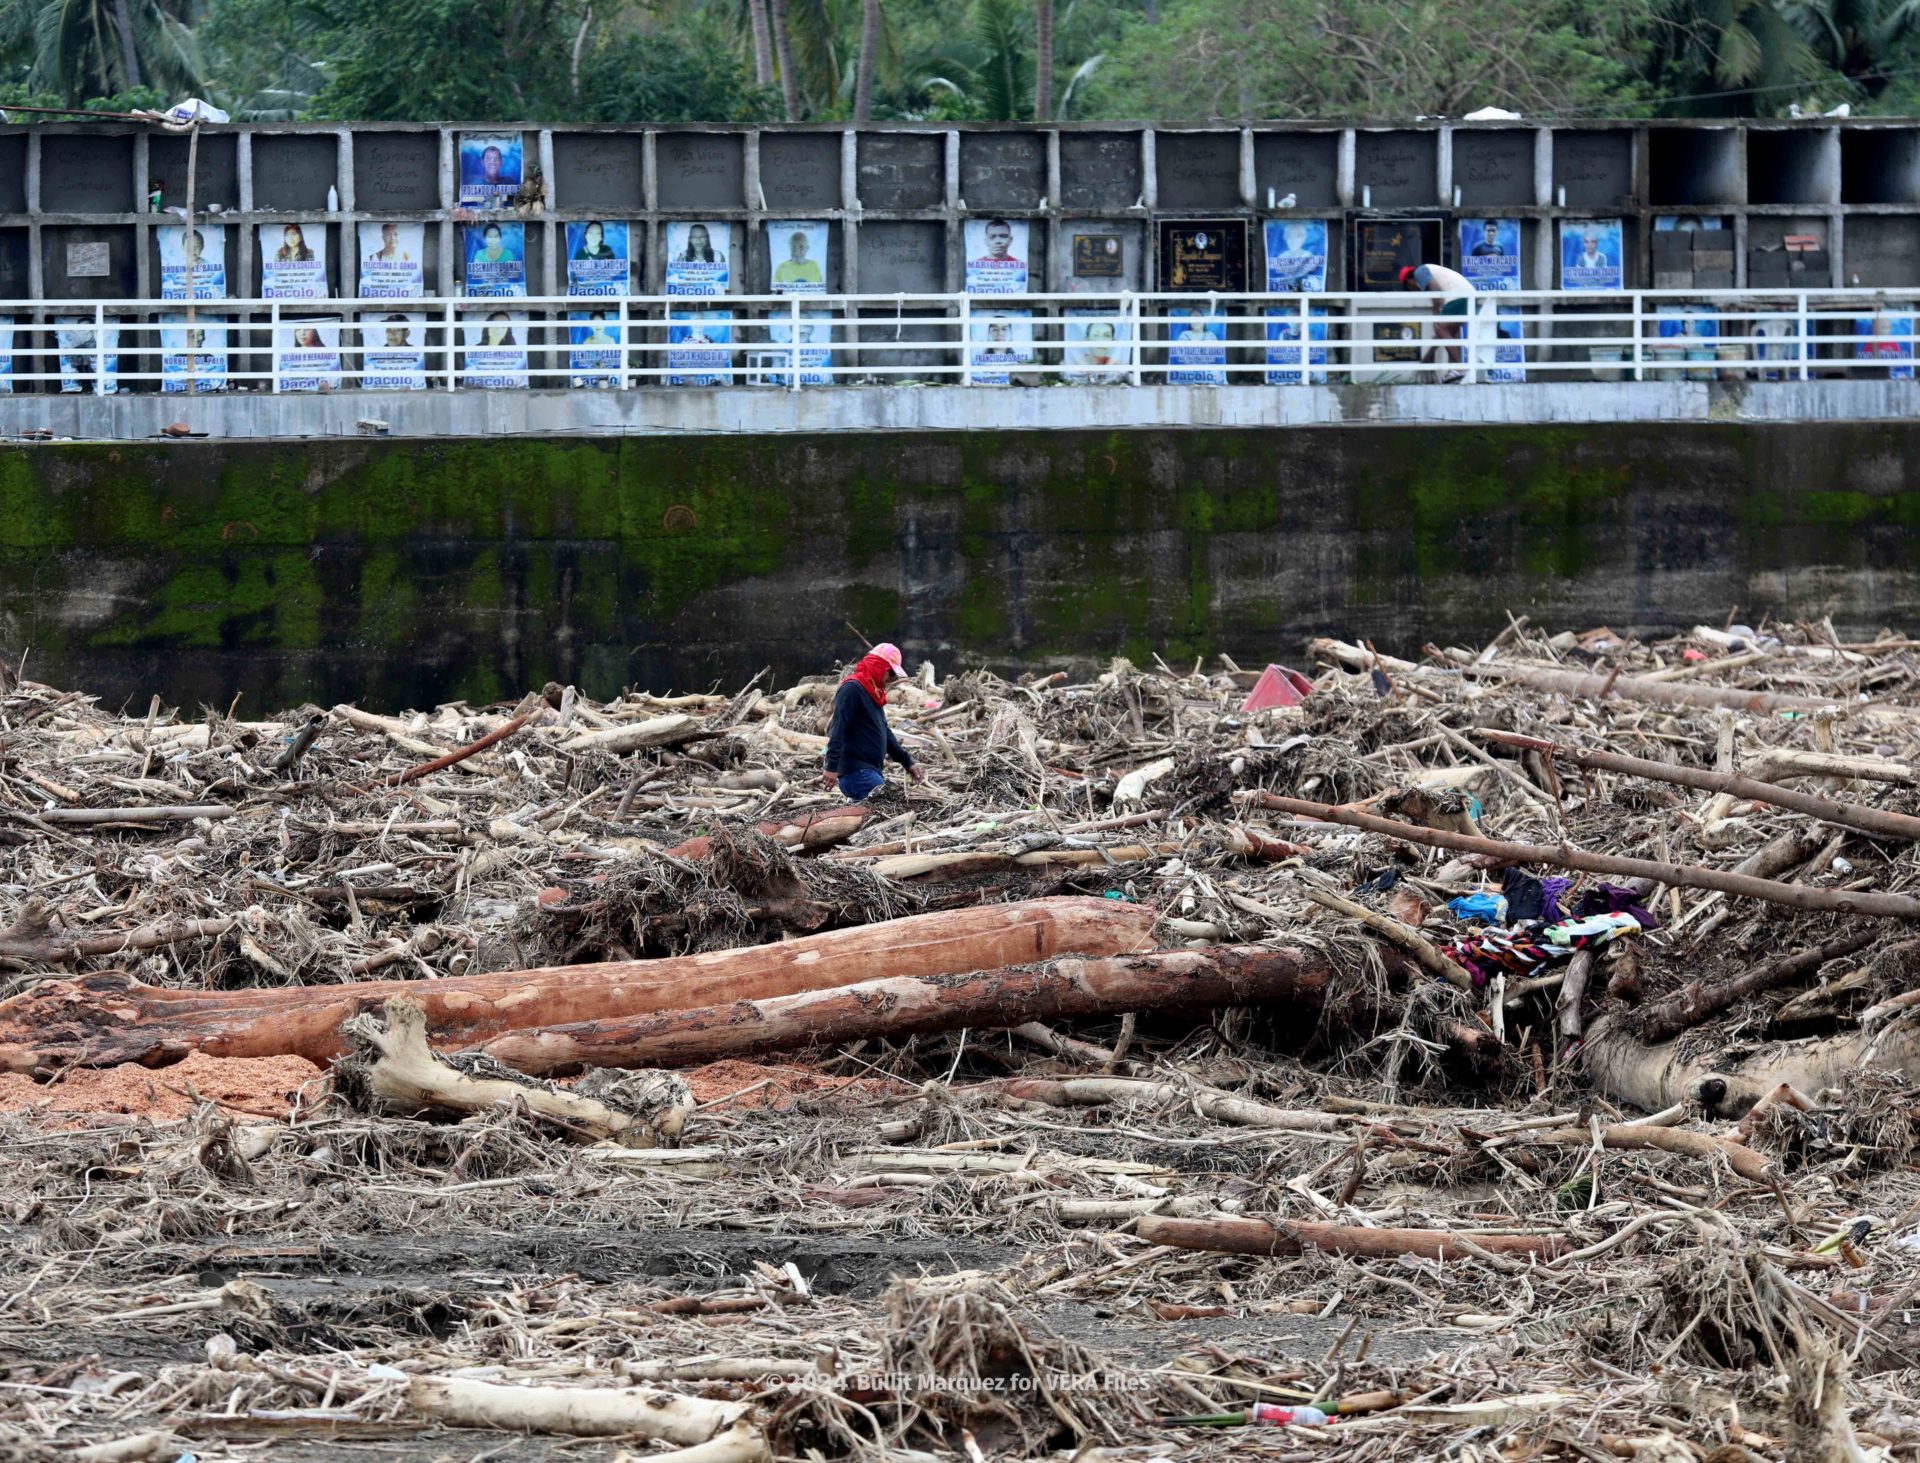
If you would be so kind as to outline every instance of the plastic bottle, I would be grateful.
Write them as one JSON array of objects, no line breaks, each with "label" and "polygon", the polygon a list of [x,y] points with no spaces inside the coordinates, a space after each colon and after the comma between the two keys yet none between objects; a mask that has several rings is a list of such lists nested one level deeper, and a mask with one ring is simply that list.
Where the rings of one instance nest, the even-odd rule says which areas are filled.
[{"label": "plastic bottle", "polygon": [[329,213],[337,212],[339,207],[337,186],[329,185],[327,200],[327,209]]},{"label": "plastic bottle", "polygon": [[163,211],[163,185],[156,180],[149,194],[149,205],[151,213],[158,213]]},{"label": "plastic bottle", "polygon": [[1247,1409],[1246,1418],[1249,1425],[1289,1426],[1296,1425],[1327,1425],[1330,1420],[1328,1414],[1319,1408],[1310,1405],[1290,1406],[1255,1402]]}]

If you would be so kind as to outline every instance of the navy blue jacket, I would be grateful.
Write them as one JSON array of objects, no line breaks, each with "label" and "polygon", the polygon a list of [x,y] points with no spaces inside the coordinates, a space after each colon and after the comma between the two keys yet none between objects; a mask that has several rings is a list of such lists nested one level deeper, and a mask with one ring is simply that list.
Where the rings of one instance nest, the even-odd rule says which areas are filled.
[{"label": "navy blue jacket", "polygon": [[912,759],[891,732],[882,709],[860,683],[848,679],[840,685],[836,694],[825,756],[825,770],[844,774],[859,766],[880,770],[888,756],[908,769],[914,765]]}]

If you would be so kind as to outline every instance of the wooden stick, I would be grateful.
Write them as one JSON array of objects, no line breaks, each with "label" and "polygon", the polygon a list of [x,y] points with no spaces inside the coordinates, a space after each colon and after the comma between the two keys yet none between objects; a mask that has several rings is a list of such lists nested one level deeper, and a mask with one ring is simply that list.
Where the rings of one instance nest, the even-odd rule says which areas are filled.
[{"label": "wooden stick", "polygon": [[1346,825],[1404,841],[1483,855],[1508,863],[1543,863],[1555,867],[1649,879],[1657,884],[1711,889],[1802,909],[1859,914],[1875,917],[1920,920],[1920,899],[1897,894],[1834,890],[1793,885],[1698,866],[1592,853],[1562,845],[1557,847],[1522,844],[1441,831],[1370,815],[1347,808],[1258,792],[1252,796],[1261,806],[1305,818]]},{"label": "wooden stick", "polygon": [[[1603,675],[1495,661],[1484,665],[1448,659],[1462,677],[1513,682],[1578,699],[1601,700],[1609,696],[1670,706],[1699,707],[1725,706],[1733,710],[1766,713],[1788,710],[1810,711],[1848,707],[1848,703],[1819,698],[1651,681],[1614,673]],[[1363,671],[1371,661],[1367,651],[1331,638],[1315,639],[1309,648],[1318,658]],[[1397,673],[1421,669],[1413,663],[1382,656],[1379,662]]]},{"label": "wooden stick", "polygon": [[1304,857],[1313,851],[1303,846],[1287,842],[1241,824],[1232,824],[1226,829],[1225,844],[1227,850],[1237,856],[1258,862],[1277,863],[1292,858]]},{"label": "wooden stick", "polygon": [[112,823],[155,823],[192,820],[200,818],[221,819],[233,816],[238,810],[235,806],[223,804],[200,805],[139,806],[129,807],[50,809],[42,810],[35,815],[41,822],[74,825]]},{"label": "wooden stick", "polygon": [[1431,973],[1465,991],[1472,991],[1474,986],[1470,975],[1423,936],[1405,924],[1312,883],[1301,883],[1298,888],[1312,901],[1363,923],[1406,952]]},{"label": "wooden stick", "polygon": [[[427,762],[388,777],[373,785],[377,787],[398,786],[454,765],[507,738],[523,727],[537,711],[546,710],[545,704],[542,700],[535,708],[515,717],[501,726],[472,742]],[[365,794],[373,789],[359,787],[355,791]]]},{"label": "wooden stick", "polygon": [[1605,675],[1496,662],[1483,666],[1470,664],[1458,666],[1461,675],[1475,679],[1510,681],[1575,699],[1604,700],[1610,697],[1669,706],[1716,707],[1769,715],[1780,711],[1813,711],[1846,707],[1847,703],[1821,698],[1648,680],[1616,673]]},{"label": "wooden stick", "polygon": [[1585,1065],[1597,1088],[1614,1100],[1651,1111],[1674,1102],[1697,1102],[1712,1118],[1738,1119],[1764,1094],[1784,1081],[1806,1093],[1843,1083],[1849,1073],[1869,1069],[1893,1072],[1909,1084],[1920,1080],[1920,1027],[1899,1023],[1822,1038],[1770,1043],[1734,1051],[1679,1041],[1649,1045],[1633,1038],[1615,1016],[1597,1019],[1582,1050]]},{"label": "wooden stick", "polygon": [[328,721],[324,712],[312,717],[296,734],[267,764],[270,771],[283,771],[299,760],[311,748]]},{"label": "wooden stick", "polygon": [[1782,955],[1732,979],[1710,986],[1691,981],[1672,995],[1632,1011],[1622,1020],[1641,1041],[1662,1042],[1728,1009],[1744,998],[1783,986],[1816,971],[1828,961],[1852,955],[1874,943],[1880,932],[1876,926],[1847,932],[1818,946]]},{"label": "wooden stick", "polygon": [[233,917],[204,920],[162,923],[123,932],[66,938],[24,932],[20,927],[0,933],[0,958],[34,964],[64,964],[78,958],[144,951],[201,938],[212,938],[226,933],[238,923]]},{"label": "wooden stick", "polygon": [[617,754],[721,735],[721,731],[703,731],[702,719],[683,713],[673,714],[577,735],[558,745],[558,751],[573,753],[589,750],[600,750]]},{"label": "wooden stick", "polygon": [[1206,1117],[1247,1126],[1326,1132],[1344,1126],[1336,1115],[1316,1110],[1278,1108],[1253,1100],[1206,1088],[1191,1089],[1174,1084],[1120,1077],[1037,1079],[1018,1078],[992,1084],[992,1089],[1006,1096],[1061,1107],[1140,1103],[1190,1106]]},{"label": "wooden stick", "polygon": [[1573,955],[1555,1002],[1558,1029],[1564,1044],[1579,1041],[1583,1028],[1582,1006],[1594,962],[1594,953],[1590,948],[1579,950]]},{"label": "wooden stick", "polygon": [[1804,813],[1823,822],[1878,835],[1920,841],[1920,817],[1834,801],[1826,797],[1757,780],[1744,775],[1697,768],[1573,746],[1492,729],[1480,729],[1479,736],[1498,744],[1530,749],[1576,765],[1620,773],[1769,804]]},{"label": "wooden stick", "polygon": [[1538,787],[1518,771],[1514,765],[1495,758],[1460,734],[1442,725],[1438,731],[1448,743],[1493,770],[1503,779],[1529,798],[1551,810],[1558,806],[1551,794]]},{"label": "wooden stick", "polygon": [[[836,845],[861,830],[870,817],[871,809],[864,805],[846,804],[820,806],[760,822],[756,826],[758,832],[786,846],[810,853]],[[687,860],[702,860],[711,854],[712,835],[701,834],[663,851],[668,855]]]},{"label": "wooden stick", "polygon": [[[1612,1149],[1656,1149],[1704,1158],[1725,1155],[1737,1175],[1757,1183],[1770,1183],[1774,1172],[1768,1158],[1743,1144],[1730,1139],[1652,1123],[1619,1124],[1600,1130],[1601,1146]],[[1525,1134],[1525,1143],[1590,1148],[1594,1136],[1588,1129],[1566,1128]]]},{"label": "wooden stick", "polygon": [[1244,1218],[1186,1219],[1149,1214],[1138,1221],[1135,1232],[1146,1243],[1184,1249],[1271,1256],[1297,1256],[1311,1249],[1337,1254],[1387,1259],[1410,1255],[1442,1261],[1466,1257],[1464,1243],[1497,1255],[1552,1259],[1570,1247],[1565,1237],[1558,1235],[1505,1235],[1397,1228],[1376,1228],[1309,1221],[1280,1221],[1276,1223]]},{"label": "wooden stick", "polygon": [[1748,767],[1748,775],[1762,781],[1772,781],[1787,775],[1823,776],[1910,785],[1916,781],[1915,771],[1909,763],[1874,757],[1859,757],[1769,747],[1761,752]]}]

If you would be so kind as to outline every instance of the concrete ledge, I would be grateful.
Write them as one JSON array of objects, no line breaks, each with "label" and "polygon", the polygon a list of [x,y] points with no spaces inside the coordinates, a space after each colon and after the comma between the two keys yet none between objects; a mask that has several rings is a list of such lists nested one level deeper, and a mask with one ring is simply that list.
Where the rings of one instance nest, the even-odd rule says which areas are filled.
[{"label": "concrete ledge", "polygon": [[0,396],[0,436],[45,427],[59,437],[89,440],[143,440],[176,420],[223,440],[355,436],[361,418],[384,419],[394,436],[790,434],[874,431],[1069,430],[1140,428],[1428,424],[1495,425],[1729,421],[1778,422],[1920,418],[1920,384],[1913,381],[1829,381],[1713,384],[1678,380],[1657,382],[1275,387],[842,387],[791,392],[764,388],[493,392],[343,392],[326,395],[109,396]]}]

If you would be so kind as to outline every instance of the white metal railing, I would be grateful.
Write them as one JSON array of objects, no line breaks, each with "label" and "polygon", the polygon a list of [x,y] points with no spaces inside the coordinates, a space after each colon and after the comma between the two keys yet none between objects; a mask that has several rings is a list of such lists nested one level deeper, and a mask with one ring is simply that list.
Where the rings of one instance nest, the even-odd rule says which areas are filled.
[{"label": "white metal railing", "polygon": [[1920,291],[1861,290],[1523,291],[1475,295],[1467,317],[1441,315],[1436,297],[1407,293],[643,296],[436,297],[394,300],[0,301],[0,378],[16,391],[85,392],[580,389],[760,385],[798,391],[851,383],[1292,385],[1328,382],[1723,379],[1912,378]]}]

